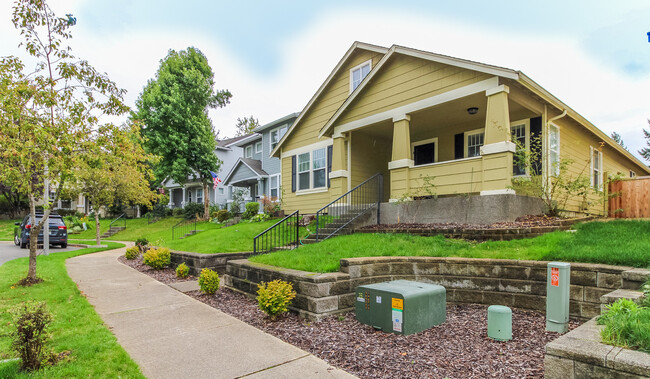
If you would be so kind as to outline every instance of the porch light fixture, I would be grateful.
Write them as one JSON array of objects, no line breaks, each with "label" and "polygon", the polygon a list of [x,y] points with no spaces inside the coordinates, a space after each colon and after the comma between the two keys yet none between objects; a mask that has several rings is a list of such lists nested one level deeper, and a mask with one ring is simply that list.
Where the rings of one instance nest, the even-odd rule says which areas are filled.
[{"label": "porch light fixture", "polygon": [[478,107],[471,107],[467,109],[468,114],[473,115],[477,114],[478,110]]}]

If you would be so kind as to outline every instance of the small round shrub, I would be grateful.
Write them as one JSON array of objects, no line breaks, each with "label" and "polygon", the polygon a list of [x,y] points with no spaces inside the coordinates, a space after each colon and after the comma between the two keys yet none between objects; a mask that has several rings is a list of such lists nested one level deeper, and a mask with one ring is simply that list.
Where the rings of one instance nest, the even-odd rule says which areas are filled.
[{"label": "small round shrub", "polygon": [[230,213],[228,210],[224,209],[216,212],[216,217],[219,222],[223,222],[230,218]]},{"label": "small round shrub", "polygon": [[143,262],[147,265],[156,270],[161,269],[167,266],[171,263],[171,257],[169,249],[162,247],[157,249],[149,249],[143,256]]},{"label": "small round shrub", "polygon": [[258,213],[259,209],[259,203],[255,202],[248,202],[245,207],[246,209],[242,216],[243,219],[250,219]]},{"label": "small round shrub", "polygon": [[201,272],[198,281],[201,292],[211,295],[215,293],[218,290],[220,281],[219,276],[217,273],[209,269],[204,268]]},{"label": "small round shrub", "polygon": [[185,263],[181,263],[176,269],[175,271],[178,278],[186,278],[189,274],[189,268]]},{"label": "small round shrub", "polygon": [[259,308],[267,314],[273,320],[278,316],[286,312],[290,303],[295,298],[296,293],[293,289],[292,284],[278,279],[267,283],[263,282],[258,285],[257,298]]},{"label": "small round shrub", "polygon": [[141,253],[145,253],[148,248],[148,246],[149,242],[147,238],[141,237],[137,239],[136,238],[135,244],[139,249]]},{"label": "small round shrub", "polygon": [[199,218],[204,214],[204,205],[201,203],[190,203],[186,204],[183,211],[185,219],[195,219],[198,214]]},{"label": "small round shrub", "polygon": [[127,248],[125,254],[126,259],[131,260],[135,259],[139,256],[141,252],[137,245],[133,247]]}]

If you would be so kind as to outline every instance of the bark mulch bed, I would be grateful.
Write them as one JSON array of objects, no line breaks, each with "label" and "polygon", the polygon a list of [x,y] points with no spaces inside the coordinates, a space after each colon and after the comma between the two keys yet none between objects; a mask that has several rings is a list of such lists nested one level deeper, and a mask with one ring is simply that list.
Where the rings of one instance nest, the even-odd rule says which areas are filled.
[{"label": "bark mulch bed", "polygon": [[142,272],[161,282],[167,284],[179,282],[197,280],[197,278],[191,275],[184,279],[176,277],[175,270],[171,268],[167,268],[160,270],[156,270],[151,268],[143,263],[143,258],[140,254],[136,259],[128,260],[123,256],[118,257],[118,261],[141,272]]},{"label": "bark mulch bed", "polygon": [[388,224],[372,225],[361,228],[361,230],[391,230],[398,229],[402,230],[406,229],[417,230],[430,230],[430,229],[455,231],[466,230],[483,230],[506,229],[517,229],[539,227],[566,226],[569,220],[556,217],[551,217],[544,215],[529,215],[518,217],[514,222],[501,222],[490,224],[474,224],[452,223],[431,223],[427,224],[419,223],[410,223]]},{"label": "bark mulch bed", "polygon": [[[255,301],[247,296],[222,287],[215,295],[206,295],[197,291],[188,293],[192,297],[313,354],[333,365],[362,378],[504,378],[543,378],[544,346],[560,335],[545,331],[545,317],[542,313],[517,309],[513,309],[513,340],[506,342],[493,341],[487,337],[487,305],[467,304],[447,306],[447,321],[443,324],[411,336],[400,336],[375,330],[371,327],[359,323],[353,313],[329,317],[319,322],[310,322],[293,313],[286,314],[271,322],[259,309]],[[120,261],[165,283],[178,282],[173,269],[152,270],[135,260],[128,261],[121,257]],[[571,320],[570,329],[577,327],[579,322]]]}]

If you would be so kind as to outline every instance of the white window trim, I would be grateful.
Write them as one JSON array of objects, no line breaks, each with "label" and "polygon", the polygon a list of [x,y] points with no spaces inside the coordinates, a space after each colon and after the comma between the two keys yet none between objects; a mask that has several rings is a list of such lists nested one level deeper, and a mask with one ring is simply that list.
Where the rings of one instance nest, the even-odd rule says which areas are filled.
[{"label": "white window trim", "polygon": [[[195,193],[196,203],[203,203],[204,197],[203,189],[201,188],[196,188]],[[199,201],[199,191],[201,194],[200,199],[201,197],[201,201]]]},{"label": "white window trim", "polygon": [[635,178],[637,175],[635,171],[631,170],[629,172],[630,178]]},{"label": "white window trim", "polygon": [[[434,154],[434,162],[432,163],[436,163],[440,160],[438,158],[439,146],[438,141],[438,137],[434,137],[436,138],[425,139],[427,140],[422,140],[411,143],[411,154],[413,161],[415,160],[414,151],[415,147],[431,143],[435,143]],[[423,165],[417,165],[418,167]]]},{"label": "white window trim", "polygon": [[[561,151],[561,130],[559,126],[550,122],[547,135],[547,152],[548,150],[547,159],[547,166],[549,172],[554,169],[554,171],[551,176],[559,176],[561,157],[560,153]],[[551,154],[551,140],[550,135],[553,128],[557,129],[557,154],[558,160],[557,164],[555,168],[553,167],[553,163],[551,160],[552,155]]]},{"label": "white window trim", "polygon": [[[328,190],[327,182],[328,178],[327,167],[327,147],[322,148],[318,148],[308,152],[304,152],[296,156],[296,194],[303,193],[314,193],[314,191],[318,192],[322,189]],[[317,169],[319,170],[325,169],[325,185],[321,187],[314,187],[314,180],[313,155],[315,150],[325,150],[325,168],[321,168]],[[309,152],[309,170],[305,171],[299,171],[300,162],[299,161],[299,155],[307,154]],[[299,189],[300,185],[300,174],[305,172],[309,172],[309,188],[305,189]]]},{"label": "white window trim", "polygon": [[[269,132],[269,145],[270,151],[272,151],[276,148],[273,145],[273,136],[272,138],[273,133],[277,131],[278,133],[278,138],[276,142],[276,146],[288,130],[288,125],[284,125],[273,129]],[[280,132],[284,127],[285,131],[282,135],[280,135]]]},{"label": "white window trim", "polygon": [[245,152],[245,158],[252,158],[253,152],[253,146],[251,145],[247,146],[246,145]]},{"label": "white window trim", "polygon": [[223,187],[219,187],[218,190],[218,194],[220,195],[224,195],[225,193],[225,191]]},{"label": "white window trim", "polygon": [[[275,174],[269,176],[269,185],[268,196],[269,198],[273,197],[272,194],[272,189],[276,189],[277,191],[277,200],[281,199],[281,194],[280,190],[281,186],[281,174]],[[272,179],[270,179],[274,177],[277,177],[277,187],[271,187]]]},{"label": "white window trim", "polygon": [[[519,126],[523,124],[525,127],[525,149],[530,152],[530,119],[523,119],[513,122],[511,122],[510,125],[511,137],[512,135],[512,128],[516,126]],[[527,171],[523,174],[517,175],[513,175],[513,177],[525,177],[530,175],[527,164],[525,168],[526,170]]]},{"label": "white window trim", "polygon": [[[369,73],[372,69],[372,59],[370,59],[354,67],[349,70],[349,92],[351,93],[357,88],[353,88],[353,72],[356,70],[361,69],[364,65],[369,65]],[[361,81],[360,84],[365,78],[364,76]]]},{"label": "white window trim", "polygon": [[261,141],[256,143],[255,144],[255,151],[256,155],[258,153],[262,153],[262,143]]},{"label": "white window trim", "polygon": [[[603,152],[592,146],[590,146],[590,181],[591,187],[599,191],[603,190]],[[599,179],[598,188],[595,187],[594,179],[594,175],[596,170],[598,170],[598,175]],[[596,151],[598,154],[598,166],[596,169],[594,166],[594,154]]]},{"label": "white window trim", "polygon": [[[471,158],[468,154],[468,138],[469,136],[478,134],[485,133],[485,128],[480,128],[482,129],[477,129],[469,131],[464,132],[464,158]],[[485,134],[484,136],[484,143],[485,141]],[[480,154],[477,156],[481,156]]]}]

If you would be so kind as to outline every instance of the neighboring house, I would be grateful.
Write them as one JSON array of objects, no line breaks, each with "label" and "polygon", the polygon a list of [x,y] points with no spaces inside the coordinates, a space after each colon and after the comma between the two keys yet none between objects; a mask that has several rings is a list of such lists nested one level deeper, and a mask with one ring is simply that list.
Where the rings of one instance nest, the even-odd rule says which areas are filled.
[{"label": "neighboring house", "polygon": [[224,184],[235,187],[248,188],[252,201],[261,201],[264,197],[278,201],[282,195],[282,182],[280,160],[270,156],[271,151],[275,148],[280,140],[291,126],[299,114],[293,113],[270,123],[260,126],[253,130],[253,137],[238,141],[235,145],[241,147],[243,151],[243,156],[233,166],[224,179]]},{"label": "neighboring house", "polygon": [[[218,141],[215,153],[222,163],[218,171],[215,171],[221,181],[215,190],[211,183],[209,187],[210,189],[208,194],[210,203],[225,206],[228,202],[232,193],[232,186],[229,186],[224,183],[225,175],[231,170],[233,166],[243,154],[243,149],[237,143],[255,138],[255,133],[242,136]],[[163,185],[169,198],[169,208],[182,208],[188,203],[192,202],[199,203],[203,203],[204,195],[203,186],[198,178],[190,177],[184,186],[179,185],[171,179],[164,180]]]},{"label": "neighboring house", "polygon": [[[339,62],[270,154],[280,159],[284,209],[288,211],[314,212],[376,173],[384,174],[384,202],[425,195],[432,183],[435,196],[472,195],[512,196],[511,181],[514,176],[528,174],[513,164],[516,140],[529,148],[532,136],[541,139],[540,170],[545,177],[554,172],[561,157],[573,160],[569,168],[571,175],[587,174],[594,189],[602,190],[607,174],[629,176],[650,174],[649,168],[588,121],[521,72],[509,69],[398,46],[387,48],[355,42]],[[586,200],[579,196],[572,197],[567,205],[569,211],[603,214],[603,206],[597,194]]]}]

